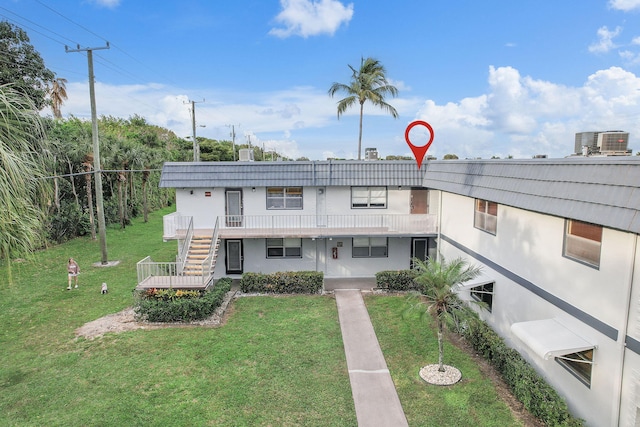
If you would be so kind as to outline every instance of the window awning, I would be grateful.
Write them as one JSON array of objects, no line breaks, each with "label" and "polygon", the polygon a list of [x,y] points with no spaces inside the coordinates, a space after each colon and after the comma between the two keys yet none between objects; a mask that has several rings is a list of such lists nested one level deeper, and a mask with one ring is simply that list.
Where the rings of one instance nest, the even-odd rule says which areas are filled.
[{"label": "window awning", "polygon": [[557,357],[596,348],[596,344],[592,343],[573,332],[555,319],[546,319],[541,320],[513,323],[510,331],[532,350],[536,354],[543,359],[547,360],[553,357]]},{"label": "window awning", "polygon": [[481,273],[480,275],[470,280],[456,285],[456,290],[467,290],[476,287],[495,282],[494,279],[488,276]]}]

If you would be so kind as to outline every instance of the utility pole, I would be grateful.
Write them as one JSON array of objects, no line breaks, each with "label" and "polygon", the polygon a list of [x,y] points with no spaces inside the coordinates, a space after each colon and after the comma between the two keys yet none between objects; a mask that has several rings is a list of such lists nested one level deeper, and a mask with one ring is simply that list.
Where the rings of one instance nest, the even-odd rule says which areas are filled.
[{"label": "utility pole", "polygon": [[235,144],[235,139],[236,135],[235,130],[235,125],[227,125],[227,127],[231,126],[231,131],[230,135],[232,139],[233,155],[233,161],[236,161]]},{"label": "utility pole", "polygon": [[110,49],[108,41],[104,47],[90,48],[81,48],[78,44],[76,49],[69,49],[66,45],[65,48],[66,53],[87,51],[90,96],[92,127],[92,136],[94,163],[94,176],[96,196],[96,204],[98,216],[99,235],[101,250],[101,264],[104,265],[108,264],[107,246],[106,239],[106,227],[104,211],[100,156],[99,149],[98,126],[96,108],[94,82],[93,57],[93,50]]},{"label": "utility pole", "polygon": [[[192,116],[192,130],[193,148],[194,162],[200,161],[200,148],[196,138],[196,128],[195,107],[196,101],[190,100]],[[205,102],[204,98],[201,102]]]}]

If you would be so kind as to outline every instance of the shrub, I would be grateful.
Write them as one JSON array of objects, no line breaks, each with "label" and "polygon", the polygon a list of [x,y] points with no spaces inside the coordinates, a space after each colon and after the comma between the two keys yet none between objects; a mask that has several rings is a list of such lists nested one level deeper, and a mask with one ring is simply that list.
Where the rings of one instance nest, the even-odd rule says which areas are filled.
[{"label": "shrub", "polygon": [[244,273],[240,283],[240,288],[242,292],[249,293],[280,293],[315,294],[321,292],[323,283],[323,273],[312,271],[300,271],[298,272],[279,272],[271,274],[253,273]]},{"label": "shrub", "polygon": [[203,292],[190,290],[158,289],[151,289],[138,293],[136,300],[135,311],[137,319],[152,322],[185,322],[201,320],[210,316],[222,303],[226,294],[230,290],[232,280],[228,278],[221,278],[212,289]]},{"label": "shrub", "polygon": [[417,270],[394,270],[392,271],[383,271],[376,273],[376,286],[379,288],[391,291],[397,291],[420,290],[420,286],[414,280],[417,275]]},{"label": "shrub", "polygon": [[567,426],[576,427],[584,425],[582,420],[577,419],[570,414],[566,403],[558,394],[534,369],[516,350],[507,346],[502,338],[485,323],[476,317],[461,331],[466,341],[498,371],[515,396],[525,407],[529,412],[549,426]]}]

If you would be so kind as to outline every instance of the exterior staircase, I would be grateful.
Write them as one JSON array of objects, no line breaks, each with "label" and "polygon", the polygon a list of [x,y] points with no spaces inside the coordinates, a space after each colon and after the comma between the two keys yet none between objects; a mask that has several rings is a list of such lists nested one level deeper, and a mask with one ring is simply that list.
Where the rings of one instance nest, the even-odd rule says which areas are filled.
[{"label": "exterior staircase", "polygon": [[203,275],[202,265],[209,255],[212,249],[212,244],[214,245],[213,250],[213,259],[211,269],[208,273],[212,274],[214,269],[218,253],[220,242],[219,238],[214,242],[212,242],[212,235],[194,235],[191,240],[183,268],[183,275],[188,276],[199,276]]}]

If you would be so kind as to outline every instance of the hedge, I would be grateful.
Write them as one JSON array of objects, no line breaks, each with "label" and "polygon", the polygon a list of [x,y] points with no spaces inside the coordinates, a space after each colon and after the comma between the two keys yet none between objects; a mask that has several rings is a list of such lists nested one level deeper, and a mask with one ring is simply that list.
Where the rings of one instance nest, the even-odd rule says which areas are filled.
[{"label": "hedge", "polygon": [[215,285],[213,289],[202,292],[196,291],[170,290],[161,290],[151,289],[138,293],[134,309],[137,320],[153,322],[186,322],[202,320],[212,315],[222,303],[226,294],[231,288],[232,278],[221,278]]},{"label": "hedge", "polygon": [[271,274],[253,273],[244,273],[240,282],[240,288],[243,293],[267,293],[296,294],[316,294],[322,291],[324,277],[322,272],[310,271],[300,271],[296,272],[279,272]]},{"label": "hedge", "polygon": [[474,349],[478,353],[488,360],[501,375],[504,381],[510,388],[515,397],[520,401],[531,414],[549,426],[560,426],[575,427],[584,425],[583,420],[573,417],[570,413],[566,403],[558,394],[515,349],[508,347],[502,338],[483,321],[476,318],[464,329],[459,331]]},{"label": "hedge", "polygon": [[376,286],[381,289],[392,291],[398,291],[421,290],[421,287],[414,280],[417,275],[417,270],[393,270],[391,271],[383,271],[376,273]]}]

